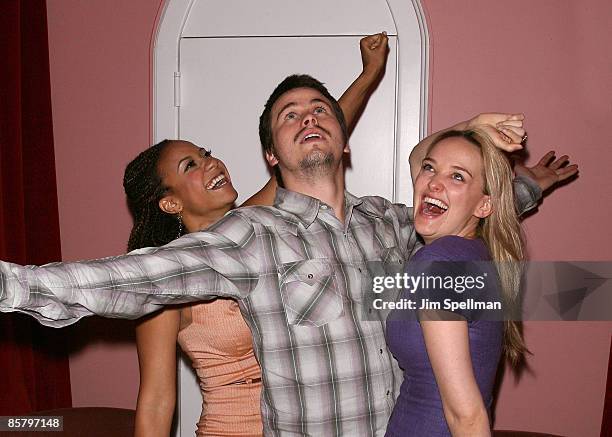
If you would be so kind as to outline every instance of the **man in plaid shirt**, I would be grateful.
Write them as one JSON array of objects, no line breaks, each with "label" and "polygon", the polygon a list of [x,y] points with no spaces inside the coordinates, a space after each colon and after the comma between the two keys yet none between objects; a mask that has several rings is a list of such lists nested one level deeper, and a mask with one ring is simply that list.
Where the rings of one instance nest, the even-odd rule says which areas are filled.
[{"label": "man in plaid shirt", "polygon": [[[340,107],[319,81],[306,76],[292,76],[284,80],[270,96],[260,120],[260,136],[269,164],[279,167],[285,188],[278,188],[274,207],[251,207],[235,210],[204,232],[191,233],[163,247],[137,250],[127,255],[99,260],[28,268],[1,262],[0,310],[28,312],[45,325],[64,326],[92,313],[108,317],[137,318],[166,304],[204,300],[217,296],[235,298],[253,335],[255,352],[261,366],[264,389],[261,406],[265,435],[360,436],[383,436],[401,381],[399,368],[385,346],[384,316],[368,308],[366,294],[371,288],[372,265],[376,265],[386,272],[397,271],[420,245],[414,230],[411,211],[403,205],[395,205],[379,197],[358,198],[345,191],[342,157],[346,151],[347,131]],[[534,204],[540,193],[533,181],[522,180],[518,193],[523,209]]]}]

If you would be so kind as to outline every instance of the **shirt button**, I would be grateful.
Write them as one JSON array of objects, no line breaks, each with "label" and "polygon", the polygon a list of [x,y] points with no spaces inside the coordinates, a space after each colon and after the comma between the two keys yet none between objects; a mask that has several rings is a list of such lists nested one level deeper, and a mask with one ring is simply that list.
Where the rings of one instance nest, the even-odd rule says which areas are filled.
[{"label": "shirt button", "polygon": [[358,270],[361,274],[362,273],[362,269],[360,268],[358,268]]},{"label": "shirt button", "polygon": [[327,205],[321,205],[320,208],[324,210],[326,210],[328,208]]},{"label": "shirt button", "polygon": [[390,395],[390,391],[388,389],[386,393],[387,396]]},{"label": "shirt button", "polygon": [[308,274],[307,277],[308,279],[312,279],[313,278],[313,274]]},{"label": "shirt button", "polygon": [[383,354],[383,349],[378,350],[380,351],[380,354]]}]

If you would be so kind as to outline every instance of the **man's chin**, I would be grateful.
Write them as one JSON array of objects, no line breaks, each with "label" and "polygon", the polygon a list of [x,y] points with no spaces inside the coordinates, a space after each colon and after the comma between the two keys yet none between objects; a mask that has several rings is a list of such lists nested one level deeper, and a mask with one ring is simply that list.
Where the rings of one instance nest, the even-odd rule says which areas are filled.
[{"label": "man's chin", "polygon": [[299,162],[299,166],[302,171],[308,172],[319,171],[325,169],[329,169],[333,167],[334,161],[334,155],[330,152],[324,152],[320,150],[314,150]]}]

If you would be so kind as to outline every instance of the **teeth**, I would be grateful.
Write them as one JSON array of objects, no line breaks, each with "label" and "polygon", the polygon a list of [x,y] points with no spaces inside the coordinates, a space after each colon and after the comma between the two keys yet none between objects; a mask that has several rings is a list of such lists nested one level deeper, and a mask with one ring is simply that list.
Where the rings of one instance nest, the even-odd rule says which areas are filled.
[{"label": "teeth", "polygon": [[321,136],[319,134],[313,133],[311,134],[310,134],[304,137],[304,140],[307,140],[311,138],[321,138]]},{"label": "teeth", "polygon": [[219,185],[226,180],[226,178],[224,174],[220,174],[209,182],[209,183],[206,187],[206,189],[212,189]]},{"label": "teeth", "polygon": [[437,206],[441,208],[442,209],[447,210],[448,208],[448,206],[440,200],[429,197],[425,197],[424,200],[424,202],[432,204]]}]

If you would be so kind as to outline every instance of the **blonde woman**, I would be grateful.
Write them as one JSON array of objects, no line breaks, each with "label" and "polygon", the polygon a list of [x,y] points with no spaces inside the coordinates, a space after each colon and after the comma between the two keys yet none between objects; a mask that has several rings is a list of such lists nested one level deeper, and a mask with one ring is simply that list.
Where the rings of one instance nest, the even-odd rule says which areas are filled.
[{"label": "blonde woman", "polygon": [[[442,295],[422,289],[403,297],[425,296],[441,304],[448,296],[466,300],[472,295],[484,302],[501,302],[508,308],[517,301],[520,282],[520,263],[523,259],[523,242],[513,194],[513,172],[507,159],[484,132],[451,130],[443,133],[431,144],[414,175],[414,226],[426,244],[407,265],[407,273],[412,276],[455,278],[480,275],[484,287],[476,294],[468,295],[458,288]],[[404,372],[404,381],[385,435],[390,436],[491,436],[490,411],[494,381],[501,353],[515,364],[526,350],[516,322],[502,320],[500,310],[481,313],[462,308],[451,314],[430,307],[416,312],[417,321],[396,309],[387,320],[387,342]],[[562,168],[567,156],[550,165],[551,174],[560,171],[562,179],[576,172],[576,166]]]}]

